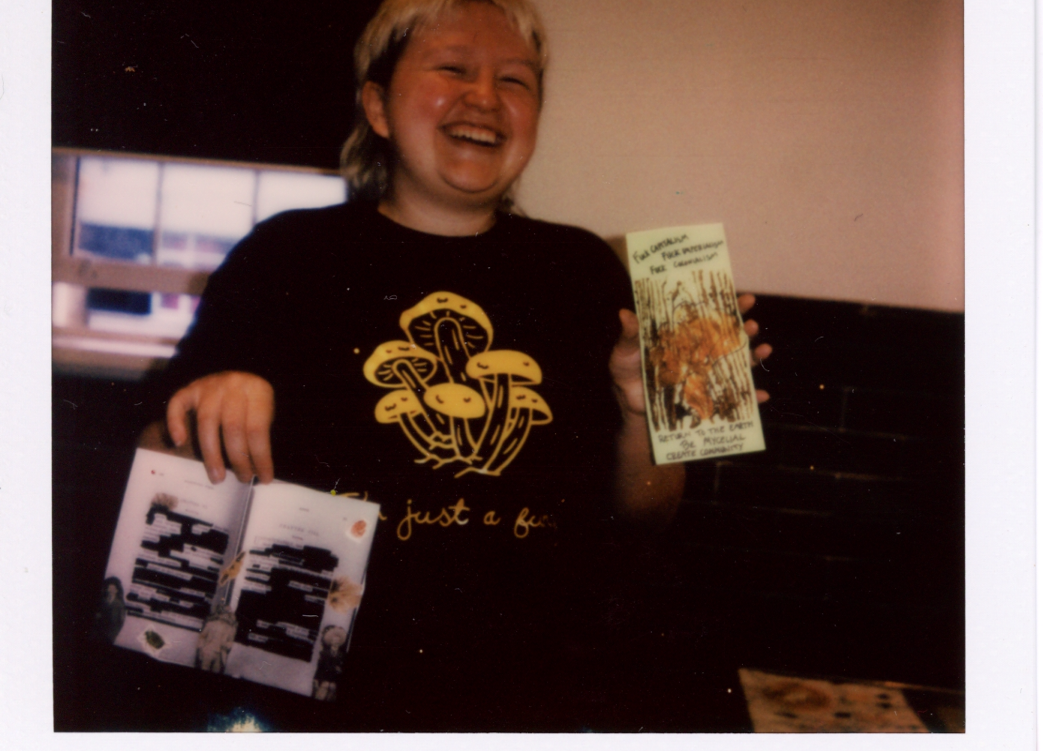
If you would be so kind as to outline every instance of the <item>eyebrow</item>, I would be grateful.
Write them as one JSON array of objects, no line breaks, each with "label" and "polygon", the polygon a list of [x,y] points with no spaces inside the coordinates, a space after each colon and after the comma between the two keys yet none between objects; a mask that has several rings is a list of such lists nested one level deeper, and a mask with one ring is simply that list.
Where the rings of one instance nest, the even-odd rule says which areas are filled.
[{"label": "eyebrow", "polygon": [[[424,57],[435,56],[441,52],[458,53],[469,53],[473,47],[466,45],[449,45],[430,52]],[[530,68],[535,73],[539,74],[539,63],[529,58],[509,58],[501,62],[508,64],[520,64]]]}]

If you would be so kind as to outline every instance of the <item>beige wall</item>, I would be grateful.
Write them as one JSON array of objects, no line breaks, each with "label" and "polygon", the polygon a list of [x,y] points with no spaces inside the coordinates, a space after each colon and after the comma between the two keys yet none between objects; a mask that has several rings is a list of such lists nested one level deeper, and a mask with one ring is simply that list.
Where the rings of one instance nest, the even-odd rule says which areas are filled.
[{"label": "beige wall", "polygon": [[532,216],[584,226],[616,243],[625,232],[679,224],[724,222],[739,288],[760,292],[950,310],[963,310],[963,153],[962,4],[957,0],[622,0],[537,0],[549,31],[552,58],[539,147],[519,190],[520,205]]}]

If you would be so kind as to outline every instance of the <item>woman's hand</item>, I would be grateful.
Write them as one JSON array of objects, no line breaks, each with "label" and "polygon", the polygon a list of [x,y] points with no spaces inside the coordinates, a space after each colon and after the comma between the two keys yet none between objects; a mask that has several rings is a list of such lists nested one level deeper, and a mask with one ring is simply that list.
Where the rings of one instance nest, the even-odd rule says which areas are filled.
[{"label": "woman's hand", "polygon": [[237,478],[242,482],[248,482],[255,474],[263,484],[274,480],[274,469],[271,455],[270,428],[274,415],[274,391],[269,382],[258,376],[246,372],[225,371],[196,380],[175,393],[168,403],[167,428],[175,445],[182,448],[190,438],[188,412],[194,412],[198,443],[209,478],[215,485],[225,479],[225,467],[222,455],[222,445]]},{"label": "woman's hand", "polygon": [[636,415],[644,416],[646,410],[642,378],[638,320],[634,312],[621,308],[619,315],[622,327],[621,335],[610,356],[609,368],[616,390],[618,401],[625,417]]},{"label": "woman's hand", "polygon": [[[751,350],[751,364],[755,367],[772,354],[772,347],[768,344],[764,343]],[[754,295],[748,293],[739,296],[737,300],[740,313],[744,316],[754,305],[756,300]],[[744,329],[749,339],[753,339],[759,332],[759,326],[755,320],[745,320]],[[765,391],[758,389],[756,393],[758,402],[763,403],[769,400],[769,394]]]}]

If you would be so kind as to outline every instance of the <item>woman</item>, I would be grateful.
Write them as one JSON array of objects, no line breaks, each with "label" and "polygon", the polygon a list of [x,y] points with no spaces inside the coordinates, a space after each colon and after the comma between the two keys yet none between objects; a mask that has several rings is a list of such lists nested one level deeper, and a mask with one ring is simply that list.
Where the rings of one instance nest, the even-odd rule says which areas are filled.
[{"label": "woman", "polygon": [[358,121],[344,151],[345,173],[356,199],[341,207],[286,213],[258,226],[211,278],[196,321],[167,374],[167,428],[176,446],[191,446],[191,414],[202,457],[214,483],[225,477],[224,453],[239,480],[281,478],[327,491],[366,493],[382,510],[363,601],[339,696],[376,727],[391,729],[578,729],[579,654],[588,656],[595,639],[602,535],[620,516],[659,526],[672,517],[683,489],[684,467],[652,465],[628,277],[612,251],[591,233],[509,214],[511,190],[535,150],[547,48],[542,26],[526,0],[387,0],[356,46]]}]

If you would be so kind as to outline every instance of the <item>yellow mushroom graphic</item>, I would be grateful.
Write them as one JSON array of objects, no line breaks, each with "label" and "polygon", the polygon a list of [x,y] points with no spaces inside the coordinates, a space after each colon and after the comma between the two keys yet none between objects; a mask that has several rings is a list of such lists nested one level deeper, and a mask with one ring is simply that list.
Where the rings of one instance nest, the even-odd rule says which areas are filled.
[{"label": "yellow mushroom graphic", "polygon": [[489,348],[492,341],[493,328],[489,319],[480,306],[457,294],[443,291],[430,294],[415,306],[403,312],[399,322],[402,329],[416,345],[434,353],[444,366],[446,381],[467,384],[466,369],[468,361],[472,356]]},{"label": "yellow mushroom graphic", "polygon": [[477,459],[489,456],[494,449],[504,438],[504,430],[509,413],[509,398],[511,387],[515,385],[537,385],[542,382],[542,371],[533,358],[524,353],[512,350],[495,350],[475,355],[467,364],[467,374],[479,383],[490,407],[490,413],[474,452]]},{"label": "yellow mushroom graphic", "polygon": [[468,421],[482,417],[486,412],[486,404],[481,394],[467,386],[457,383],[444,383],[435,385],[428,389],[424,396],[425,403],[432,409],[446,416],[449,422],[449,432],[456,451],[456,459],[470,463],[474,444],[468,428]]},{"label": "yellow mushroom graphic", "polygon": [[512,386],[508,400],[508,419],[500,438],[495,445],[492,452],[486,459],[481,468],[465,470],[459,474],[469,471],[476,471],[484,474],[497,475],[517,456],[527,439],[532,426],[550,423],[553,418],[551,411],[545,400],[533,390],[523,386]]},{"label": "yellow mushroom graphic", "polygon": [[397,424],[421,454],[420,463],[432,461],[435,469],[453,461],[468,465],[456,477],[471,471],[496,476],[517,456],[528,437],[531,426],[551,422],[551,412],[545,401],[529,387],[542,383],[542,370],[532,357],[516,350],[490,350],[494,331],[490,319],[479,305],[455,293],[441,291],[426,296],[421,302],[402,313],[398,322],[409,340],[392,340],[379,345],[363,366],[364,377],[376,386],[396,389],[380,400],[374,412],[379,424]]},{"label": "yellow mushroom graphic", "polygon": [[378,423],[385,424],[398,423],[407,437],[420,452],[423,457],[420,461],[434,460],[437,464],[452,459],[456,454],[452,442],[431,430],[424,416],[424,409],[414,391],[399,389],[386,394],[378,403],[375,409],[375,416]]}]

